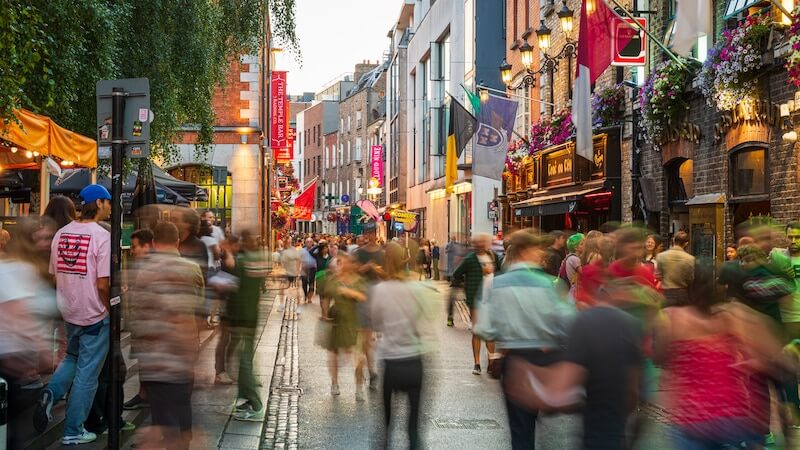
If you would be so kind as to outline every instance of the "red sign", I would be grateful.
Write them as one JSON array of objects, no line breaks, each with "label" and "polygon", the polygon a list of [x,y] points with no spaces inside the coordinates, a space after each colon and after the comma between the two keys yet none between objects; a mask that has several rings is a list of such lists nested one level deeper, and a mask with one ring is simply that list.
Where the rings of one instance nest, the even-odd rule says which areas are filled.
[{"label": "red sign", "polygon": [[378,180],[378,187],[383,185],[384,170],[383,165],[383,146],[379,145],[373,145],[371,148],[371,178]]},{"label": "red sign", "polygon": [[274,156],[277,163],[282,164],[289,163],[293,158],[294,148],[295,134],[296,132],[295,128],[289,128],[287,135],[287,147],[281,148],[274,148]]},{"label": "red sign", "polygon": [[647,27],[647,18],[636,18],[642,29],[638,28],[632,19],[626,17],[615,23],[615,28],[613,31],[613,59],[611,64],[614,66],[642,66],[646,64],[646,52],[647,42],[645,34],[643,30]]},{"label": "red sign", "polygon": [[312,217],[312,212],[314,205],[314,200],[316,196],[316,190],[317,180],[315,179],[295,200],[292,218],[299,220],[310,221]]},{"label": "red sign", "polygon": [[288,146],[288,138],[287,134],[288,126],[287,81],[287,73],[284,71],[273,71],[271,79],[271,132],[270,137],[272,149],[286,149]]}]

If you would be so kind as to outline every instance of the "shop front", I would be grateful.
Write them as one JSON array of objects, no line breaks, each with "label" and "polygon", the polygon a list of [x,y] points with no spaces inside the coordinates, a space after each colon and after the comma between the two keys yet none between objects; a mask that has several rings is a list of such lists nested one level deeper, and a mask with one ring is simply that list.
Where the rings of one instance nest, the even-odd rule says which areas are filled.
[{"label": "shop front", "polygon": [[622,216],[620,162],[620,143],[619,130],[615,128],[594,136],[594,155],[591,161],[577,155],[574,141],[552,147],[526,159],[519,173],[505,177],[504,195],[499,198],[502,205],[504,228],[507,232],[522,228],[534,227],[544,231],[557,230],[572,230],[583,232],[599,229],[607,222],[620,221]]}]

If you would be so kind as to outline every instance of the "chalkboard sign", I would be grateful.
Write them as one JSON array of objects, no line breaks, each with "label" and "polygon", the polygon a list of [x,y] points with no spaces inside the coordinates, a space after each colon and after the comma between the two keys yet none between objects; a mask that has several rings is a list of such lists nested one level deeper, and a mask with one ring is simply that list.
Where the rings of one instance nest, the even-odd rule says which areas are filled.
[{"label": "chalkboard sign", "polygon": [[690,238],[692,253],[696,258],[709,258],[713,260],[716,256],[715,252],[716,246],[716,238],[713,225],[709,223],[704,223],[702,224],[692,224],[691,229],[691,234]]}]

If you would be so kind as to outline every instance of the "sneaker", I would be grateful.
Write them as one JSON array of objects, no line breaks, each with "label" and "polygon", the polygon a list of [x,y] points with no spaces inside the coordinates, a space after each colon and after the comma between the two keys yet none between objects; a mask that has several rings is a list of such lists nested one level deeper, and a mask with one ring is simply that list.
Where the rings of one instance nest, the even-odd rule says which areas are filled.
[{"label": "sneaker", "polygon": [[236,420],[244,421],[263,422],[265,418],[265,408],[263,405],[260,410],[257,411],[250,408],[236,412],[233,417]]},{"label": "sneaker", "polygon": [[357,385],[356,390],[355,397],[356,401],[361,402],[365,401],[365,398],[363,385]]},{"label": "sneaker", "polygon": [[53,420],[52,412],[53,402],[53,395],[51,391],[47,389],[43,389],[39,394],[36,407],[33,418],[33,424],[36,431],[40,433],[44,432],[47,428],[49,422]]},{"label": "sneaker", "polygon": [[447,322],[447,326],[449,327],[453,327],[454,326],[454,322],[453,318],[448,318]]},{"label": "sneaker", "polygon": [[481,368],[480,364],[475,364],[472,371],[472,374],[477,375],[481,375]]},{"label": "sneaker", "polygon": [[214,383],[216,385],[231,385],[235,383],[235,381],[225,372],[220,372],[215,376]]},{"label": "sneaker", "polygon": [[97,435],[88,431],[83,428],[81,434],[73,436],[64,436],[62,439],[62,445],[76,445],[89,443],[93,442],[97,439]]},{"label": "sneaker", "polygon": [[[132,431],[136,429],[136,425],[134,423],[127,421],[123,420],[121,424],[120,431],[125,432],[127,432]],[[107,436],[109,429],[107,426],[106,429],[102,431],[101,435],[102,434]]]},{"label": "sneaker", "polygon": [[240,412],[248,410],[252,410],[252,404],[248,401],[244,401],[244,402],[237,405],[235,404],[233,408],[233,410],[234,414]]},{"label": "sneaker", "polygon": [[776,444],[776,440],[774,434],[770,432],[764,436],[764,445],[768,446],[772,446]]},{"label": "sneaker", "polygon": [[131,399],[123,404],[123,410],[135,410],[145,408],[149,408],[150,406],[148,402],[141,398],[138,394]]},{"label": "sneaker", "polygon": [[338,384],[332,384],[331,389],[331,394],[332,396],[336,396],[340,395],[340,390]]},{"label": "sneaker", "polygon": [[375,392],[378,388],[378,374],[376,373],[370,373],[369,385],[369,389]]}]

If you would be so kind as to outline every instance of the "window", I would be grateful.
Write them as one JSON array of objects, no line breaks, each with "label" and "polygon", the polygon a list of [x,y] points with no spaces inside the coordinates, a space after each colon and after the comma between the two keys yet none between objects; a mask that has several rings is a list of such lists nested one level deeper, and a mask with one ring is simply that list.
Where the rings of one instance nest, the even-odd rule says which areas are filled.
[{"label": "window", "polygon": [[529,99],[530,98],[531,90],[529,86],[520,86],[514,94],[518,96],[518,105],[517,114],[514,127],[514,131],[520,136],[529,136],[531,125],[531,103]]},{"label": "window", "polygon": [[465,76],[469,76],[473,72],[475,64],[475,29],[474,25],[475,21],[475,0],[466,0],[464,6],[465,10],[464,35],[464,70]]},{"label": "window", "polygon": [[762,148],[745,148],[734,153],[731,157],[732,179],[732,189],[734,197],[763,194],[767,194],[767,179],[765,173],[766,153],[766,149]]},{"label": "window", "polygon": [[351,144],[350,140],[349,142],[348,140],[347,145],[346,162],[349,163],[352,161]]},{"label": "window", "polygon": [[317,142],[321,144],[321,124],[319,124],[318,123],[316,132]]},{"label": "window", "polygon": [[361,161],[362,159],[362,140],[361,136],[356,138],[355,151],[355,155],[354,160],[357,161]]},{"label": "window", "polygon": [[361,128],[362,124],[362,112],[360,111],[356,111],[356,127],[357,129]]},{"label": "window", "polygon": [[351,130],[351,116],[348,115],[347,120],[347,132],[350,132]]},{"label": "window", "polygon": [[320,175],[322,162],[322,155],[319,155],[315,158],[317,158],[316,166],[318,171],[316,175]]}]

